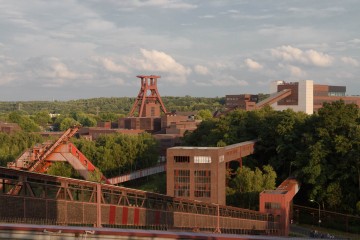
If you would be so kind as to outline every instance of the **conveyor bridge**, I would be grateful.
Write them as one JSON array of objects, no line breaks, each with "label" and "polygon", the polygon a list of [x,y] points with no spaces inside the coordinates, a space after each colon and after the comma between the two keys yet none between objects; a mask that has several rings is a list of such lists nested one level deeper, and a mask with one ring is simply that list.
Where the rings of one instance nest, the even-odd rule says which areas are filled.
[{"label": "conveyor bridge", "polygon": [[[75,179],[59,177],[7,168],[0,167],[0,222],[17,222],[37,224],[103,227],[157,229],[167,230],[216,231],[224,233],[261,234],[279,234],[279,223],[271,215],[249,210],[171,197],[159,194],[153,193],[111,185],[98,183]],[[18,191],[12,191],[13,187],[17,187]]]}]

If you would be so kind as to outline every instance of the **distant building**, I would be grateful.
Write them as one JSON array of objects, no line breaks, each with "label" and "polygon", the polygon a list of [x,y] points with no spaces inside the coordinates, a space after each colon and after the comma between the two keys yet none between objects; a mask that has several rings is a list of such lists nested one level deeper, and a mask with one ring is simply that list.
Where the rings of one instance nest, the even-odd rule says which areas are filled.
[{"label": "distant building", "polygon": [[129,129],[114,129],[98,127],[82,127],[78,132],[80,136],[85,138],[89,140],[95,140],[100,137],[98,136],[109,134],[119,133],[131,135],[137,135],[145,131],[141,130]]},{"label": "distant building", "polygon": [[248,111],[253,110],[256,108],[256,104],[259,100],[259,99],[258,95],[245,94],[241,94],[239,95],[226,95],[226,100],[225,105],[227,109],[232,109],[237,108]]},{"label": "distant building", "polygon": [[20,131],[21,130],[20,126],[16,123],[12,123],[2,122],[0,120],[0,132],[6,133],[9,134],[13,133],[17,131]]},{"label": "distant building", "polygon": [[227,110],[222,114],[224,114],[235,109],[240,109],[248,111],[259,109],[267,105],[271,106],[276,110],[292,109],[297,112],[301,111],[310,114],[318,111],[323,105],[323,103],[328,103],[340,100],[341,99],[347,104],[355,103],[360,108],[360,97],[356,96],[346,96],[346,86],[335,86],[314,84],[313,80],[301,80],[303,81],[295,82],[275,81],[271,83],[270,90],[270,96],[260,102],[258,95],[245,94],[235,95],[226,95],[226,101],[225,105]]},{"label": "distant building", "polygon": [[272,82],[270,89],[270,93],[278,92],[282,91],[286,89],[291,89],[291,94],[283,99],[271,105],[275,110],[284,110],[289,108],[295,111],[302,111],[308,114],[311,114],[318,111],[323,105],[326,101],[328,103],[340,100],[342,99],[347,104],[355,103],[360,108],[360,97],[350,96],[346,96],[346,86],[340,86],[320,85],[316,84],[311,80],[303,80],[298,82],[292,82],[288,83],[283,81],[278,81]]}]

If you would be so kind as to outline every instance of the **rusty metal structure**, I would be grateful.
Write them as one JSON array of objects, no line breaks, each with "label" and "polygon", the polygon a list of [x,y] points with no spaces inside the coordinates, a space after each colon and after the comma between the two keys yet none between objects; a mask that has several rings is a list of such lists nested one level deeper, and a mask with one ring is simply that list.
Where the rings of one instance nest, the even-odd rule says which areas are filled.
[{"label": "rusty metal structure", "polygon": [[9,168],[24,170],[32,172],[42,173],[46,173],[50,166],[55,162],[68,162],[83,178],[88,180],[96,178],[100,178],[102,181],[107,182],[106,177],[92,164],[90,160],[86,158],[84,154],[79,151],[74,144],[70,142],[70,138],[75,135],[78,130],[79,130],[80,126],[74,126],[65,131],[55,142],[46,142],[42,144],[39,144],[34,147],[27,150],[18,158],[13,162],[8,163]]},{"label": "rusty metal structure", "polygon": [[[178,198],[127,188],[75,179],[52,176],[36,173],[0,167],[0,222],[8,222],[27,223],[47,225],[64,225],[98,227],[139,228],[145,229],[213,231],[220,231],[224,233],[263,234],[277,235],[279,231],[279,222],[271,218],[265,213],[220,205]],[[19,191],[12,191],[16,186],[20,186]]]},{"label": "rusty metal structure", "polygon": [[114,184],[114,185],[147,176],[163,172],[166,170],[166,164],[162,163],[157,165],[118,176],[108,179],[101,173],[99,169],[90,162],[80,150],[78,150],[74,144],[70,142],[70,138],[75,135],[79,128],[79,126],[74,126],[66,131],[54,142],[45,142],[27,150],[18,158],[13,162],[8,163],[9,168],[29,171],[31,172],[46,173],[50,166],[55,162],[67,162],[86,180],[100,180],[106,183]]},{"label": "rusty metal structure", "polygon": [[151,76],[140,75],[136,77],[141,78],[141,87],[137,97],[131,110],[128,117],[133,117],[137,108],[138,110],[138,117],[160,117],[160,108],[166,115],[167,111],[162,100],[158,91],[157,84],[157,80],[161,76],[149,75]]}]

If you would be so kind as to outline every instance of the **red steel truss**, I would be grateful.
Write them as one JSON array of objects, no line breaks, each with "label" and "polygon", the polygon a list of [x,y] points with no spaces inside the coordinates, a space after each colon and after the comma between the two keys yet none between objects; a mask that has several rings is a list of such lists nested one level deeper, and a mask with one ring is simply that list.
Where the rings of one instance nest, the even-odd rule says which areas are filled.
[{"label": "red steel truss", "polygon": [[[141,87],[137,97],[133,106],[129,114],[129,117],[134,117],[134,113],[138,107],[138,117],[152,117],[155,116],[148,113],[147,114],[146,107],[148,105],[160,105],[161,108],[164,113],[167,113],[166,109],[161,98],[157,88],[157,79],[161,77],[159,76],[152,75],[148,76],[141,75],[137,76],[137,77],[141,79]],[[156,113],[157,116],[160,113]]]},{"label": "red steel truss", "polygon": [[25,151],[20,157],[13,162],[8,163],[8,168],[19,169],[24,170],[32,172],[45,173],[51,165],[55,162],[68,162],[83,178],[88,180],[96,178],[101,178],[102,181],[107,182],[107,179],[103,175],[76,147],[76,146],[69,141],[71,137],[75,135],[79,128],[79,126],[74,126],[63,133],[61,137],[56,141],[54,143],[50,142],[43,143]]},{"label": "red steel truss", "polygon": [[[56,225],[67,225],[128,228],[193,230],[200,231],[220,231],[224,233],[263,234],[276,234],[280,232],[277,220],[267,214],[255,211],[178,198],[127,188],[75,179],[52,176],[0,167],[0,221],[9,222]],[[19,185],[19,192],[10,190]]]}]

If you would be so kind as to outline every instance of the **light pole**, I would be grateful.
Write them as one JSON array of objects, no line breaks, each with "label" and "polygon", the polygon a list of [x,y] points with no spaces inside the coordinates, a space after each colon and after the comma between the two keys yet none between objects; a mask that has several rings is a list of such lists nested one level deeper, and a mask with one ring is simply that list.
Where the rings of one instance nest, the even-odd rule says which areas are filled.
[{"label": "light pole", "polygon": [[316,201],[312,199],[310,199],[310,202],[314,202],[318,204],[318,222],[319,228],[321,223],[320,210],[320,204]]}]

